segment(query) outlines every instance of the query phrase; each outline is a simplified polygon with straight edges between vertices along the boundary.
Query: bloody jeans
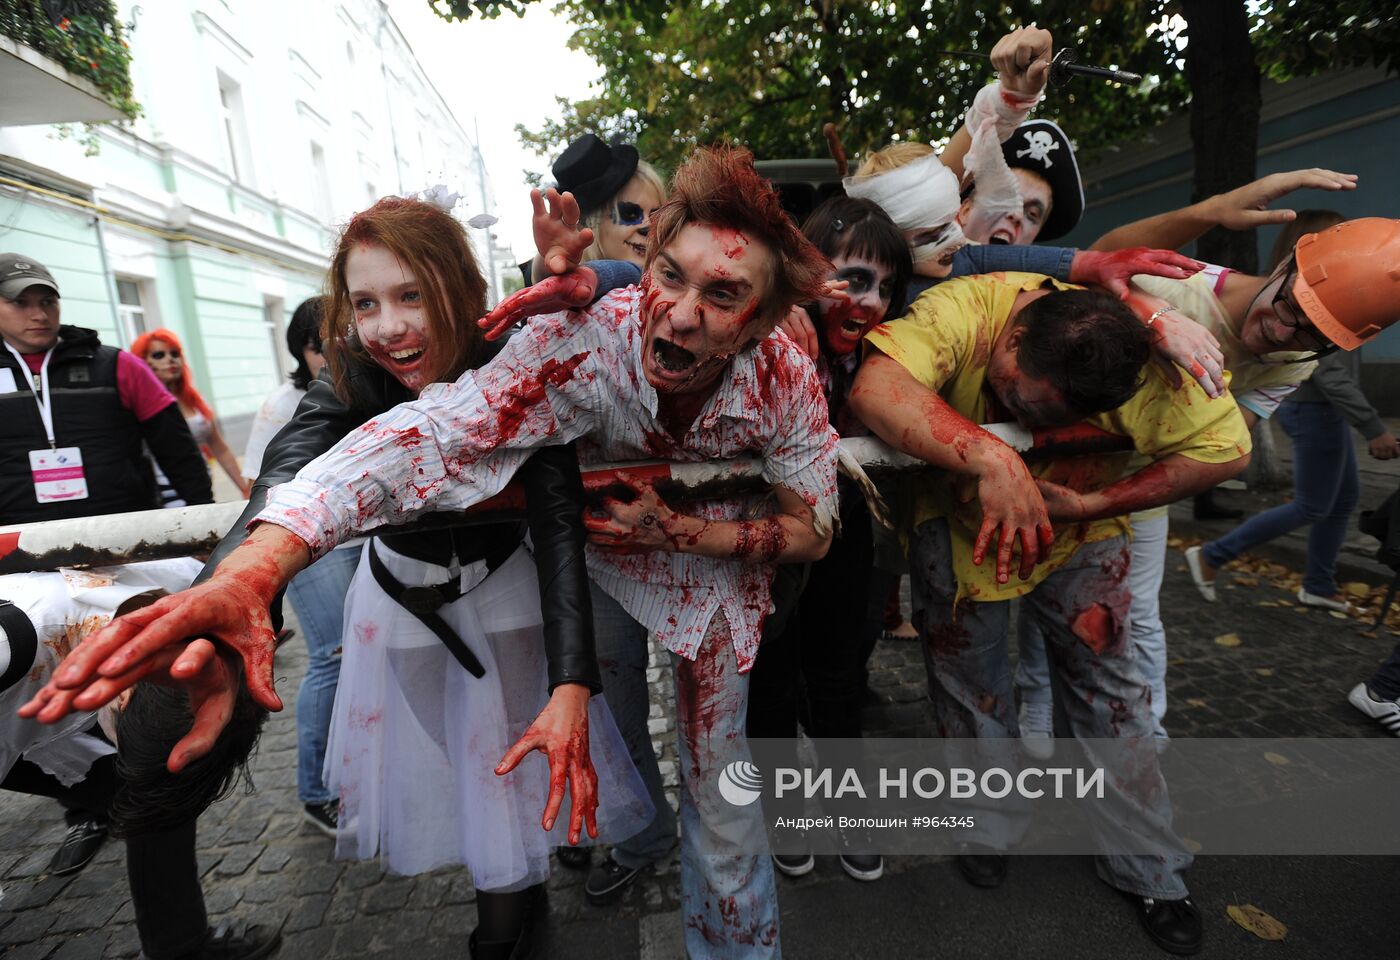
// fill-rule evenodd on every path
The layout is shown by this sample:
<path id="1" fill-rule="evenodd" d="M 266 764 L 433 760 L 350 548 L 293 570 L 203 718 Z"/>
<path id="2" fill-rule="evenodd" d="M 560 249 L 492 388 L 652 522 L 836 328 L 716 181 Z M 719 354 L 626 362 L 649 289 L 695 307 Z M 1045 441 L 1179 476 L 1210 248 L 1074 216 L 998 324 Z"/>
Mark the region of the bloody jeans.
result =
<path id="1" fill-rule="evenodd" d="M 737 806 L 723 799 L 719 791 L 719 773 L 730 762 L 751 760 L 745 733 L 750 675 L 740 673 L 724 614 L 718 613 L 692 661 L 671 653 L 675 686 L 680 774 L 681 906 L 687 952 L 691 958 L 748 960 L 780 958 L 778 902 L 761 803 Z M 604 674 L 605 693 L 624 737 L 632 745 L 638 725 L 645 736 L 645 709 L 617 709 L 618 702 L 647 702 L 644 670 L 617 668 L 618 644 L 606 639 L 610 634 L 630 634 L 644 664 L 646 630 L 632 620 L 617 601 L 593 584 L 594 621 L 599 627 L 599 661 Z M 669 850 L 673 829 L 666 798 L 660 794 L 657 822 L 613 851 L 620 864 L 638 866 Z M 653 782 L 646 769 L 647 757 L 632 753 L 650 789 Z M 642 741 L 647 754 L 651 753 L 649 737 Z M 631 627 L 617 630 L 623 620 Z M 632 856 L 623 860 L 624 846 Z"/>
<path id="2" fill-rule="evenodd" d="M 1102 878 L 1117 888 L 1138 895 L 1171 900 L 1187 896 L 1184 874 L 1193 859 L 1171 832 L 1171 805 L 1156 761 L 1149 690 L 1129 636 L 1129 544 L 1124 536 L 1083 545 L 1073 557 L 1022 598 L 1022 615 L 1037 617 L 1050 656 L 1057 725 L 1081 739 L 1126 739 L 1135 771 L 1130 793 L 1108 776 L 1106 788 L 1148 828 L 1139 835 L 1172 837 L 1156 855 L 1112 854 L 1114 826 L 1098 815 L 1092 825 L 1102 854 L 1097 865 Z M 933 520 L 918 526 L 910 549 L 913 621 L 923 641 L 928 680 L 940 736 L 983 739 L 1000 767 L 1018 765 L 1018 725 L 1008 651 L 1010 602 L 958 602 L 947 521 Z M 965 813 L 977 819 L 966 839 L 1002 850 L 1020 841 L 1030 824 L 1031 808 L 1013 795 L 1003 800 L 973 799 Z"/>

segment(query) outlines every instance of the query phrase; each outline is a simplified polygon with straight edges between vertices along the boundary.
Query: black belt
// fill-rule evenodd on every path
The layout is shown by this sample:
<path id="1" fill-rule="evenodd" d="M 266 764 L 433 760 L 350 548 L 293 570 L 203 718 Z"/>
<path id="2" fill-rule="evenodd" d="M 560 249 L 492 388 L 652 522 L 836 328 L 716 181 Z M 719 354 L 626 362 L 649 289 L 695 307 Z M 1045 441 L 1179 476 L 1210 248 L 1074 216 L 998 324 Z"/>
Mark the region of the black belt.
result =
<path id="1" fill-rule="evenodd" d="M 33 667 L 38 649 L 36 630 L 30 618 L 10 600 L 0 600 L 0 629 L 4 630 L 9 648 L 9 665 L 0 677 L 0 691 L 4 691 L 19 682 Z"/>
<path id="2" fill-rule="evenodd" d="M 464 595 L 459 577 L 435 585 L 419 586 L 405 586 L 391 574 L 378 555 L 375 542 L 371 541 L 369 552 L 369 568 L 378 585 L 390 598 L 431 630 L 442 642 L 464 668 L 475 677 L 480 678 L 486 673 L 484 667 L 456 633 L 437 612 L 441 606 L 454 602 Z M 519 543 L 508 543 L 485 559 L 488 575 L 505 562 L 518 549 Z"/>

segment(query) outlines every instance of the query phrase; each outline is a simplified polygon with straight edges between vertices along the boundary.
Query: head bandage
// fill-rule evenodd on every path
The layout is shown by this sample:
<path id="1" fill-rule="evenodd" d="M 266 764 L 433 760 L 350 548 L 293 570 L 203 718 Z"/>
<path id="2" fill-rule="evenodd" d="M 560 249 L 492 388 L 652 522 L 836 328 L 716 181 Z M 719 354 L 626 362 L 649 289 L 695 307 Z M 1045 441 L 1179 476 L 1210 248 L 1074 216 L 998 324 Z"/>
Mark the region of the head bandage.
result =
<path id="1" fill-rule="evenodd" d="M 998 222 L 1008 214 L 1022 215 L 1024 208 L 1023 199 L 1019 190 L 1019 183 L 1007 164 L 1001 143 L 997 138 L 995 121 L 988 117 L 973 134 L 971 147 L 965 161 L 965 166 L 975 185 L 971 206 L 964 225 L 964 232 L 971 238 L 979 242 L 985 242 Z"/>
<path id="2" fill-rule="evenodd" d="M 955 221 L 960 204 L 957 180 L 953 173 L 943 166 L 935 154 L 928 155 L 889 171 L 872 175 L 846 177 L 843 182 L 847 195 L 872 201 L 882 208 L 898 227 L 903 231 L 925 230 L 947 225 L 952 226 L 936 242 L 915 247 L 912 251 L 915 261 L 922 261 L 938 257 L 947 251 L 964 245 L 965 239 Z"/>

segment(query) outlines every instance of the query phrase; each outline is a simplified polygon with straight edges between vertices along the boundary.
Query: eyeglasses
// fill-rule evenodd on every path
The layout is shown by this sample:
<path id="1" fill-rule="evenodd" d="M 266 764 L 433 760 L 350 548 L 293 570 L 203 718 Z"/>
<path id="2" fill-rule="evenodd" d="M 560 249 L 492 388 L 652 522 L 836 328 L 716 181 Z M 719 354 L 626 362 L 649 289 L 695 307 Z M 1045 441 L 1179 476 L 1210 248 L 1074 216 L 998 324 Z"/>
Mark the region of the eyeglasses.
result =
<path id="1" fill-rule="evenodd" d="M 167 351 L 163 350 L 154 350 L 147 354 L 147 359 L 156 360 L 163 360 L 167 355 Z M 168 353 L 172 359 L 181 359 L 181 351 L 177 349 L 171 349 Z"/>
<path id="2" fill-rule="evenodd" d="M 1339 349 L 1309 321 L 1304 311 L 1297 305 L 1292 296 L 1292 287 L 1297 275 L 1296 259 L 1290 258 L 1289 265 L 1283 276 L 1282 282 L 1271 303 L 1271 309 L 1277 322 L 1289 332 L 1284 338 L 1277 338 L 1271 335 L 1270 326 L 1267 322 L 1261 325 L 1262 336 L 1273 345 L 1281 348 L 1294 347 L 1313 351 L 1313 355 L 1303 359 L 1311 360 Z"/>
<path id="3" fill-rule="evenodd" d="M 613 205 L 609 215 L 612 222 L 620 226 L 635 226 L 643 224 L 647 218 L 646 213 L 640 204 L 626 201 L 619 201 Z"/>

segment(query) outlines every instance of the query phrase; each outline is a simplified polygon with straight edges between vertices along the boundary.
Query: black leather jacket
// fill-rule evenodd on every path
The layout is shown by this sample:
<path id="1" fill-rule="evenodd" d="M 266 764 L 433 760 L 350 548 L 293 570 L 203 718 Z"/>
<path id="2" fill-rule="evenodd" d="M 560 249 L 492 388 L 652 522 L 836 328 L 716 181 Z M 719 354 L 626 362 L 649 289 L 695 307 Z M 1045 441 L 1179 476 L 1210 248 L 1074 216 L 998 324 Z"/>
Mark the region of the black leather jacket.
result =
<path id="1" fill-rule="evenodd" d="M 595 694 L 603 688 L 596 660 L 590 593 L 584 557 L 583 487 L 573 446 L 541 448 L 517 473 L 526 495 L 528 522 L 538 573 L 550 691 L 562 683 L 583 683 Z M 247 525 L 263 508 L 269 488 L 294 477 L 299 470 L 373 416 L 411 398 L 399 383 L 376 365 L 360 364 L 350 375 L 351 405 L 340 402 L 327 380 L 313 380 L 291 421 L 269 442 L 245 512 L 213 552 L 197 580 L 207 579 L 221 560 L 245 538 Z M 492 555 L 507 537 L 519 541 L 524 533 L 520 523 L 495 523 L 464 528 L 393 535 L 381 538 L 390 549 L 421 559 L 444 564 L 454 551 L 462 563 Z"/>

